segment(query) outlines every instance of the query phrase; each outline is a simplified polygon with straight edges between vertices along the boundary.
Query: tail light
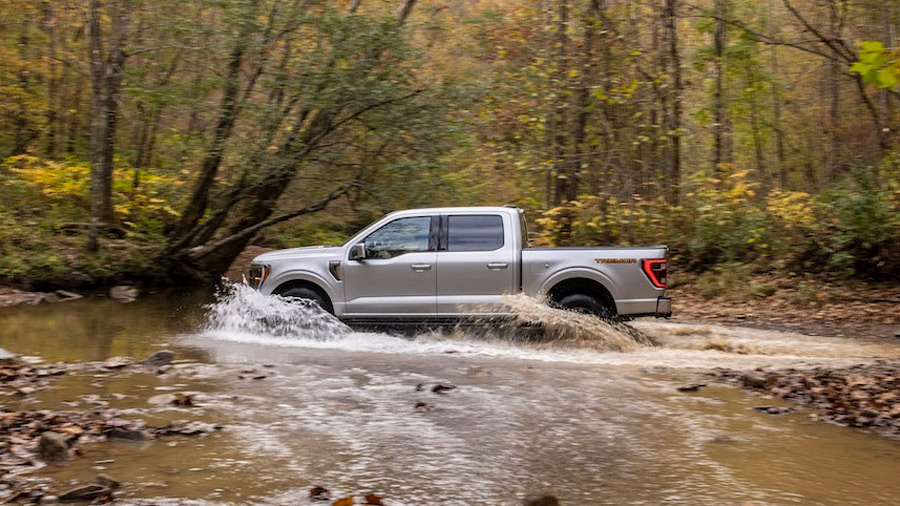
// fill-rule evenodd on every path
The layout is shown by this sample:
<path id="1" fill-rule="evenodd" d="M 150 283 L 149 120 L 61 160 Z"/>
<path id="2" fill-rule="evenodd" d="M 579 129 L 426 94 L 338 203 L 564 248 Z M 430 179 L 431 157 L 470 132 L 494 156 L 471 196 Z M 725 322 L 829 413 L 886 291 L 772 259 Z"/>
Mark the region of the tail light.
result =
<path id="1" fill-rule="evenodd" d="M 667 281 L 667 259 L 647 259 L 642 261 L 642 269 L 654 286 L 658 288 L 665 288 Z"/>

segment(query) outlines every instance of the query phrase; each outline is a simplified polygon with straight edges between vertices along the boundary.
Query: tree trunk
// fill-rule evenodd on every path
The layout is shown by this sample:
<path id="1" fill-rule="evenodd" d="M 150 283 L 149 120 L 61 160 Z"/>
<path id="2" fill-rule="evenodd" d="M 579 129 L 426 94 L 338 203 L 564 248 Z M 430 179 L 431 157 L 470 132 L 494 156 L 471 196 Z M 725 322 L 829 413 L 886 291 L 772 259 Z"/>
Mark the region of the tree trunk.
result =
<path id="1" fill-rule="evenodd" d="M 724 131 L 726 119 L 723 84 L 723 68 L 727 26 L 725 20 L 727 15 L 726 0 L 714 0 L 715 23 L 714 40 L 714 60 L 713 64 L 714 84 L 713 110 L 714 118 L 713 130 L 714 144 L 713 148 L 712 173 L 714 178 L 721 176 L 721 166 L 724 162 L 725 147 L 724 142 Z"/>
<path id="2" fill-rule="evenodd" d="M 671 122 L 669 134 L 671 146 L 670 151 L 669 173 L 667 180 L 669 187 L 669 204 L 678 205 L 680 193 L 681 160 L 682 90 L 682 76 L 681 63 L 678 45 L 677 20 L 677 12 L 678 0 L 666 0 L 665 11 L 667 36 L 669 55 L 668 61 L 671 67 L 672 93 L 672 105 Z"/>
<path id="3" fill-rule="evenodd" d="M 104 102 L 104 71 L 102 37 L 100 22 L 101 16 L 100 7 L 100 0 L 90 0 L 89 7 L 89 50 L 91 89 L 90 118 L 90 151 L 91 173 L 90 208 L 90 223 L 88 245 L 88 251 L 97 251 L 99 246 L 98 242 L 101 218 L 103 214 L 102 207 L 103 198 L 102 143 L 105 114 L 103 110 Z"/>
<path id="4" fill-rule="evenodd" d="M 174 251 L 186 245 L 190 240 L 188 233 L 201 219 L 207 208 L 210 192 L 222 161 L 226 142 L 230 137 L 238 115 L 238 100 L 240 93 L 240 77 L 245 55 L 252 35 L 252 23 L 244 23 L 229 57 L 225 77 L 225 86 L 213 139 L 204 160 L 189 201 L 176 225 L 169 235 L 170 241 L 170 251 Z M 255 13 L 259 1 L 253 0 L 251 4 L 251 13 Z"/>

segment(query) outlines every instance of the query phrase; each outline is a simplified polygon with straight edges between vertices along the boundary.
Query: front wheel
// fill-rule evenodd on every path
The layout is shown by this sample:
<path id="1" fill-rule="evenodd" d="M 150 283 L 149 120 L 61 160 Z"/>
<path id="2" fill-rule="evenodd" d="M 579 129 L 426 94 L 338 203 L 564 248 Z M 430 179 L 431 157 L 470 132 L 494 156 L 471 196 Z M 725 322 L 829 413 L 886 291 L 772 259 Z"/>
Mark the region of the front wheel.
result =
<path id="1" fill-rule="evenodd" d="M 279 294 L 283 297 L 288 298 L 306 300 L 314 303 L 327 312 L 333 314 L 332 306 L 328 300 L 315 290 L 304 287 L 292 287 L 294 288 L 289 288 Z"/>
<path id="2" fill-rule="evenodd" d="M 555 305 L 559 308 L 580 313 L 594 315 L 606 319 L 611 319 L 615 317 L 615 311 L 599 300 L 592 296 L 584 294 L 572 294 L 563 297 L 557 301 Z"/>

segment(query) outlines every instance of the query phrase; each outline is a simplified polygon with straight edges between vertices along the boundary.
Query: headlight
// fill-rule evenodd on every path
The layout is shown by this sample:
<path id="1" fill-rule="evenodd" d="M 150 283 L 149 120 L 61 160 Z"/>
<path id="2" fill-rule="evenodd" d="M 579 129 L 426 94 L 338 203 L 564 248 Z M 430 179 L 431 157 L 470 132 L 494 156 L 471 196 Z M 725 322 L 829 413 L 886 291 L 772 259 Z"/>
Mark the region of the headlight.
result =
<path id="1" fill-rule="evenodd" d="M 256 289 L 260 287 L 267 277 L 269 273 L 269 267 L 266 265 L 251 265 L 251 266 L 248 272 L 247 282 L 252 288 Z"/>

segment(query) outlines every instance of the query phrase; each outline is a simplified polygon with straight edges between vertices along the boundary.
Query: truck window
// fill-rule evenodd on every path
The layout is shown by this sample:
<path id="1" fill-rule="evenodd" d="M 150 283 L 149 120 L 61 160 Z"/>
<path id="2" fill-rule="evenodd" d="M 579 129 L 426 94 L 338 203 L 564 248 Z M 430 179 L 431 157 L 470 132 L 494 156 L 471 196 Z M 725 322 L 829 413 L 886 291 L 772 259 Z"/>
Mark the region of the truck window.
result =
<path id="1" fill-rule="evenodd" d="M 448 217 L 448 232 L 447 251 L 491 251 L 501 248 L 504 244 L 504 234 L 502 217 L 498 215 L 458 215 Z"/>
<path id="2" fill-rule="evenodd" d="M 386 259 L 395 257 L 405 253 L 429 251 L 429 241 L 432 217 L 408 217 L 397 219 L 386 224 L 365 238 L 366 257 L 376 259 Z"/>

